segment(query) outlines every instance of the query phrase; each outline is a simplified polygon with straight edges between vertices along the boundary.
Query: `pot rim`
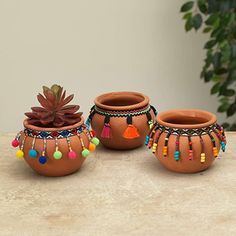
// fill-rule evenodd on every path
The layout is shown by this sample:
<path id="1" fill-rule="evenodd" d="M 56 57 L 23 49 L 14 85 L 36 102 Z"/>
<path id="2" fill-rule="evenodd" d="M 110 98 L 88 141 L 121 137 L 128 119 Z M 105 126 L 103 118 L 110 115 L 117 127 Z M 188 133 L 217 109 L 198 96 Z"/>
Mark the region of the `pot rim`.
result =
<path id="1" fill-rule="evenodd" d="M 111 92 L 99 95 L 100 96 L 96 97 L 94 101 L 95 105 L 102 109 L 114 111 L 129 110 L 133 110 L 141 108 L 147 106 L 149 103 L 149 97 L 143 94 L 138 92 L 126 91 L 121 91 L 117 92 Z M 128 100 L 131 97 L 135 98 L 136 97 L 142 98 L 142 101 L 136 103 L 131 105 L 117 106 L 115 106 L 103 104 L 105 102 L 103 101 L 108 101 L 109 99 L 119 98 L 126 97 L 127 97 Z"/>
<path id="2" fill-rule="evenodd" d="M 212 113 L 204 110 L 196 109 L 173 109 L 175 110 L 170 110 L 162 112 L 160 112 L 156 118 L 157 123 L 161 124 L 161 125 L 172 128 L 181 128 L 185 129 L 192 128 L 200 128 L 207 127 L 215 123 L 216 123 L 217 120 L 216 115 L 215 115 Z M 174 112 L 179 114 L 175 116 L 178 117 L 183 117 L 187 115 L 189 116 L 187 117 L 195 117 L 204 118 L 208 121 L 202 123 L 190 124 L 184 124 L 172 123 L 165 121 L 168 117 L 169 118 L 173 117 Z"/>
<path id="3" fill-rule="evenodd" d="M 78 127 L 84 124 L 84 119 L 81 115 L 81 120 L 73 125 L 65 126 L 57 128 L 47 128 L 33 125 L 29 124 L 29 118 L 26 118 L 23 122 L 24 127 L 30 129 L 37 131 L 42 131 L 49 132 L 60 131 L 73 129 Z"/>

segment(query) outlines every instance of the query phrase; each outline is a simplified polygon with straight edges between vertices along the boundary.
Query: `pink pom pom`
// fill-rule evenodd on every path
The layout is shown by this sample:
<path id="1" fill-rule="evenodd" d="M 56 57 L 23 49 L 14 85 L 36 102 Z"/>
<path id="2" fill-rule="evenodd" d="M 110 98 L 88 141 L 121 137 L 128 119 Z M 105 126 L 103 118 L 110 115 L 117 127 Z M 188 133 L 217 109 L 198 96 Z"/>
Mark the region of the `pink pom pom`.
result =
<path id="1" fill-rule="evenodd" d="M 15 138 L 12 142 L 12 146 L 14 147 L 18 147 L 19 145 L 19 141 L 16 139 Z"/>
<path id="2" fill-rule="evenodd" d="M 71 159 L 76 159 L 77 155 L 76 152 L 72 151 L 71 150 L 68 154 L 68 158 Z"/>

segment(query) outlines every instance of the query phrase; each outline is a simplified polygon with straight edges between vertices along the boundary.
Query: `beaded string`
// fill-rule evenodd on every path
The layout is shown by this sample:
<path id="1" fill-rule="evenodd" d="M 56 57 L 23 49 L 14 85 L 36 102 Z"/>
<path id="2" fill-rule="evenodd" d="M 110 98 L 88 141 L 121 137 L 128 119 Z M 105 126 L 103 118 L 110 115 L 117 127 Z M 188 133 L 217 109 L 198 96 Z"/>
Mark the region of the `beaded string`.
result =
<path id="1" fill-rule="evenodd" d="M 28 155 L 33 158 L 36 158 L 38 154 L 36 150 L 35 151 L 35 146 L 36 136 L 33 137 L 32 146 L 30 150 L 29 149 Z"/>
<path id="2" fill-rule="evenodd" d="M 147 114 L 146 112 L 146 114 L 148 121 L 149 128 L 152 129 L 152 128 L 154 124 L 153 119 L 152 121 L 152 117 L 149 111 Z"/>
<path id="3" fill-rule="evenodd" d="M 23 139 L 20 147 L 18 151 L 17 149 L 16 156 L 19 158 L 23 158 L 24 156 L 24 152 L 23 151 L 26 138 L 26 136 L 24 133 L 24 138 Z"/>
<path id="4" fill-rule="evenodd" d="M 152 153 L 155 153 L 157 149 L 158 145 L 158 143 L 159 139 L 163 132 L 164 131 L 157 131 L 155 137 L 154 142 L 152 148 Z"/>
<path id="5" fill-rule="evenodd" d="M 178 134 L 176 137 L 176 143 L 175 141 L 176 147 L 176 148 L 174 156 L 176 161 L 179 161 L 180 157 L 179 145 L 179 141 L 180 137 Z"/>
<path id="6" fill-rule="evenodd" d="M 215 158 L 218 156 L 218 153 L 215 141 L 214 137 L 210 134 L 212 133 L 208 133 L 208 134 L 210 137 L 213 144 L 213 154 Z"/>
<path id="7" fill-rule="evenodd" d="M 168 141 L 171 134 L 171 130 L 168 134 L 167 132 L 167 136 L 165 137 L 165 141 L 163 149 L 163 156 L 166 157 L 167 156 L 168 148 Z"/>
<path id="8" fill-rule="evenodd" d="M 90 152 L 85 146 L 85 145 L 81 136 L 82 135 L 78 135 L 78 137 L 80 141 L 82 148 L 82 156 L 86 158 L 87 157 L 89 156 Z"/>
<path id="9" fill-rule="evenodd" d="M 62 158 L 62 152 L 59 151 L 59 147 L 58 140 L 59 139 L 55 138 L 55 152 L 53 154 L 54 159 L 58 160 Z"/>
<path id="10" fill-rule="evenodd" d="M 225 148 L 226 144 L 225 144 L 223 136 L 221 132 L 217 129 L 218 130 L 214 130 L 214 132 L 217 136 L 220 142 L 221 148 L 222 151 L 225 152 Z"/>
<path id="11" fill-rule="evenodd" d="M 43 140 L 43 149 L 42 154 L 39 158 L 39 163 L 41 164 L 45 164 L 47 161 L 46 153 L 46 149 L 47 143 L 45 137 Z"/>
<path id="12" fill-rule="evenodd" d="M 200 137 L 201 151 L 200 162 L 203 163 L 205 162 L 206 158 L 206 156 L 204 152 L 204 142 L 201 135 L 198 137 Z"/>
<path id="13" fill-rule="evenodd" d="M 189 160 L 193 160 L 193 153 L 192 142 L 190 134 L 188 137 L 189 149 Z"/>
<path id="14" fill-rule="evenodd" d="M 68 158 L 72 160 L 76 159 L 77 155 L 75 151 L 72 150 L 70 138 L 68 137 L 66 138 L 69 150 L 68 157 Z"/>
<path id="15" fill-rule="evenodd" d="M 149 142 L 150 138 L 150 135 L 151 137 L 153 132 L 156 133 L 154 132 L 158 129 L 158 125 L 157 125 L 155 126 L 154 126 L 151 128 L 146 136 L 145 141 L 145 145 L 147 146 Z"/>

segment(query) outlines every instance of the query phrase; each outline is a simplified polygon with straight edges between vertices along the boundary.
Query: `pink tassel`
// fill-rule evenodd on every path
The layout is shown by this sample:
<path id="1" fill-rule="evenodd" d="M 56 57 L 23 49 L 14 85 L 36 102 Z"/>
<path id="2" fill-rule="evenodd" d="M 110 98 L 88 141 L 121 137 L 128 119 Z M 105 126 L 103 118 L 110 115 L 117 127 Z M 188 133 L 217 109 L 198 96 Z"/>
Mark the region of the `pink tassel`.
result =
<path id="1" fill-rule="evenodd" d="M 103 138 L 111 138 L 111 127 L 109 123 L 105 123 L 102 131 L 101 136 Z"/>

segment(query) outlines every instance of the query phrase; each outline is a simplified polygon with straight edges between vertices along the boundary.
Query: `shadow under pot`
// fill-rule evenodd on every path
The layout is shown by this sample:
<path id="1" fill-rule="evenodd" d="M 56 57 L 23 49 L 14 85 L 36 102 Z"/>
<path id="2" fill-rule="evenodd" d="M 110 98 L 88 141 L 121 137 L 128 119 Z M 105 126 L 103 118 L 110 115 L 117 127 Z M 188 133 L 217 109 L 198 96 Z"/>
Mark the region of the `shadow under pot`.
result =
<path id="1" fill-rule="evenodd" d="M 88 127 L 91 125 L 93 130 L 96 132 L 96 135 L 104 146 L 113 149 L 133 149 L 138 147 L 144 144 L 145 138 L 153 124 L 156 116 L 156 111 L 154 107 L 149 104 L 149 98 L 141 93 L 135 92 L 111 92 L 98 96 L 95 100 L 95 106 L 92 107 L 90 114 L 86 123 Z"/>
<path id="2" fill-rule="evenodd" d="M 28 165 L 39 174 L 47 176 L 63 176 L 74 173 L 80 168 L 84 161 L 91 151 L 94 151 L 99 142 L 97 138 L 93 136 L 92 132 L 87 129 L 84 123 L 84 119 L 81 117 L 81 121 L 73 125 L 59 128 L 46 128 L 34 126 L 29 124 L 28 119 L 24 120 L 24 130 L 20 132 L 12 142 L 12 147 L 19 147 L 15 155 L 19 158 L 24 158 Z"/>
<path id="3" fill-rule="evenodd" d="M 218 155 L 221 147 L 223 152 L 225 151 L 226 139 L 223 128 L 217 124 L 216 116 L 209 112 L 201 110 L 172 110 L 160 113 L 157 117 L 157 122 L 154 127 L 150 130 L 149 134 L 146 138 L 146 144 L 156 156 L 163 166 L 172 171 L 184 173 L 193 173 L 205 170 L 210 166 Z"/>

